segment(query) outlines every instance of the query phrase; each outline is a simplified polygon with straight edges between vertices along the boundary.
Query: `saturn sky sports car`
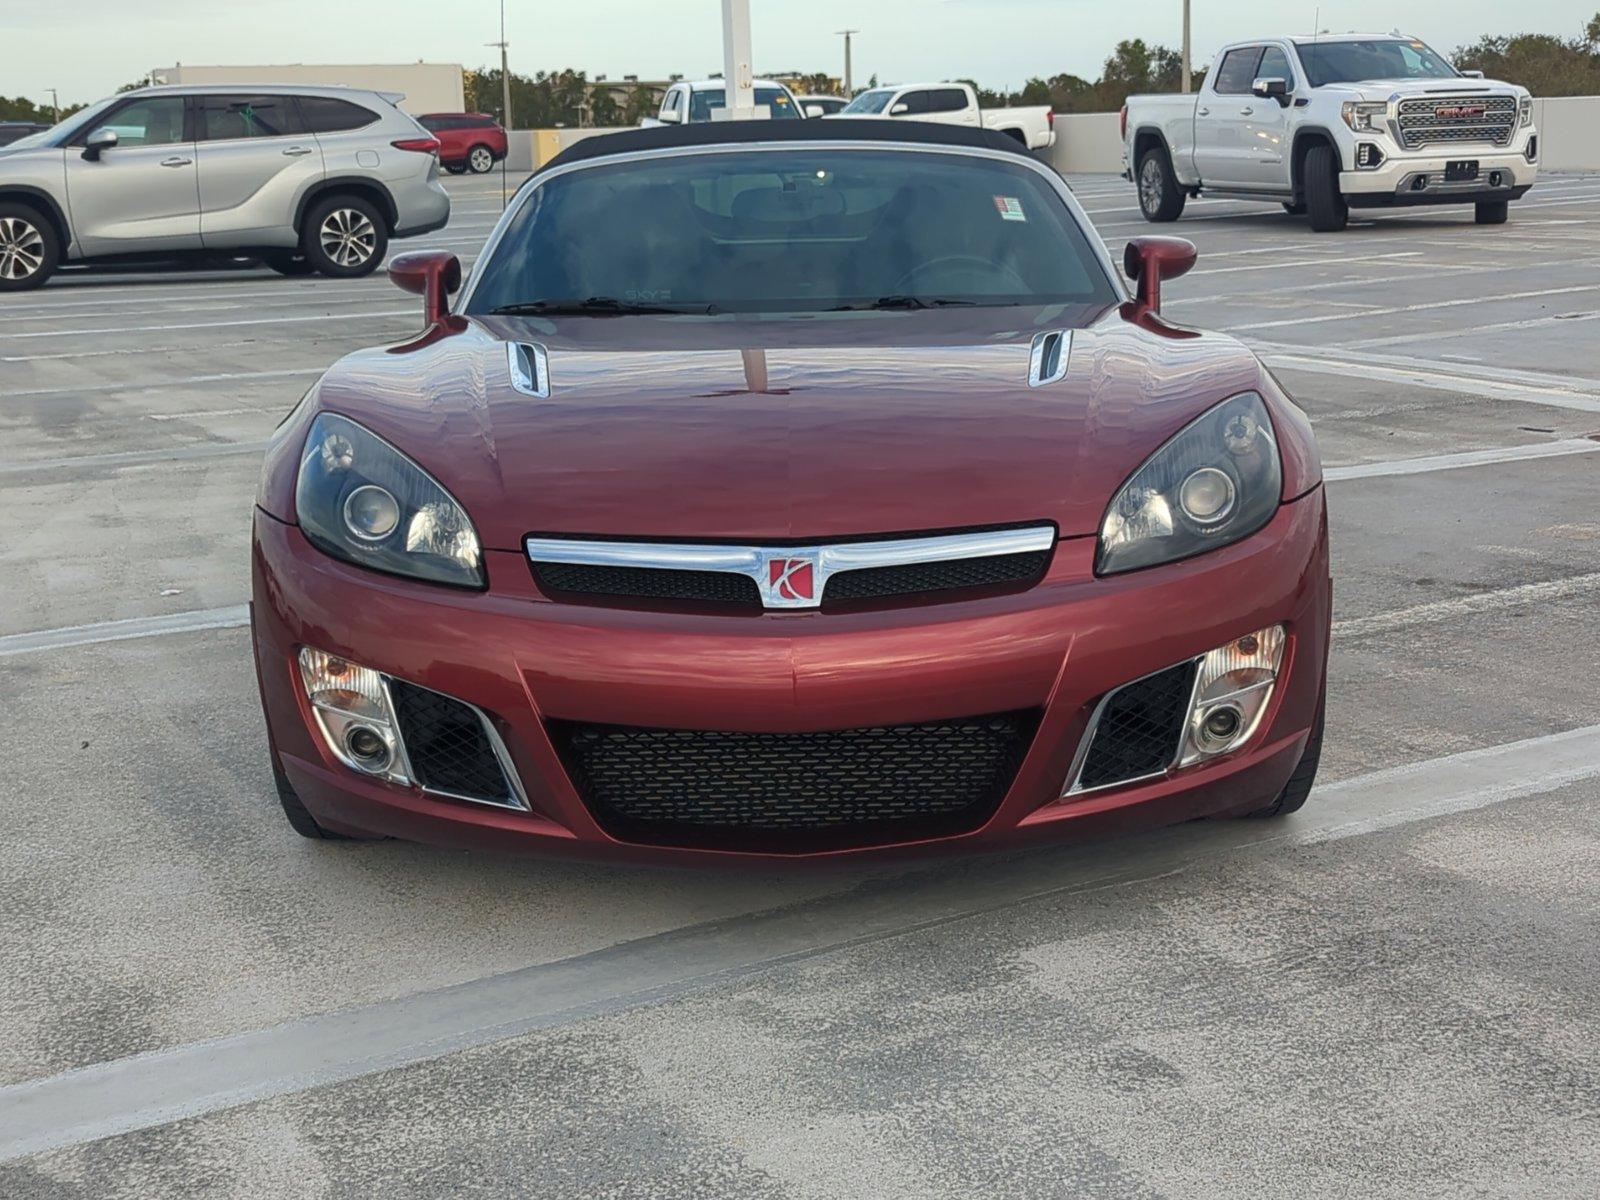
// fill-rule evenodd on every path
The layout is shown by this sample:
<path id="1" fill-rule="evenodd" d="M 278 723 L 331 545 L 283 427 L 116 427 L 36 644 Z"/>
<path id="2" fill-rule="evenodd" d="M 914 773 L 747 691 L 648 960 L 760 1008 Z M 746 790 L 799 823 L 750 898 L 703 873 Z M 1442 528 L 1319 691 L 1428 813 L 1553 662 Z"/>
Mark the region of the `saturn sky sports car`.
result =
<path id="1" fill-rule="evenodd" d="M 287 418 L 269 447 L 253 525 L 253 642 L 279 794 L 292 827 L 311 838 L 392 836 L 478 847 L 677 861 L 990 847 L 1210 816 L 1286 814 L 1305 802 L 1320 754 L 1331 592 L 1321 463 L 1306 418 L 1252 353 L 1234 339 L 1170 324 L 1159 315 L 1161 284 L 1191 267 L 1195 248 L 1174 238 L 1137 238 L 1118 272 L 1062 178 L 1001 135 L 958 127 L 868 121 L 720 123 L 629 132 L 580 142 L 533 175 L 512 200 L 465 285 L 453 255 L 424 251 L 392 262 L 395 282 L 422 295 L 427 327 L 413 341 L 356 352 L 332 366 Z"/>

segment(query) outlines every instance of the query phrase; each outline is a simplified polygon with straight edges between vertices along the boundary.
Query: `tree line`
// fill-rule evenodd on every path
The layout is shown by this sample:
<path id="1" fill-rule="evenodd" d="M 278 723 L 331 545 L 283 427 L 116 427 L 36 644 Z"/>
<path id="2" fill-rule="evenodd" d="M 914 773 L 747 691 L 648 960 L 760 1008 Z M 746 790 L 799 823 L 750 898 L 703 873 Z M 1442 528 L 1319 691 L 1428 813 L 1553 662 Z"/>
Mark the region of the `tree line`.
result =
<path id="1" fill-rule="evenodd" d="M 1599 12 L 1572 38 L 1541 34 L 1487 36 L 1454 52 L 1451 59 L 1461 68 L 1482 70 L 1488 77 L 1522 85 L 1539 97 L 1600 95 L 1600 16 Z M 1030 79 L 1018 90 L 995 91 L 972 82 L 984 107 L 1049 104 L 1056 112 L 1116 111 L 1130 94 L 1179 90 L 1180 55 L 1169 47 L 1130 38 L 1118 43 L 1095 81 L 1067 73 Z M 568 69 L 525 75 L 511 72 L 511 125 L 520 129 L 578 125 L 627 126 L 656 111 L 658 94 L 643 84 L 590 80 L 585 72 Z M 465 98 L 468 109 L 500 115 L 502 90 L 499 68 L 464 71 Z M 28 97 L 0 97 L 0 120 L 52 122 L 52 108 Z M 826 73 L 777 75 L 797 90 L 809 93 L 833 93 L 839 89 L 839 79 Z M 62 119 L 85 106 L 73 103 L 60 109 Z M 1205 65 L 1194 65 L 1195 86 L 1204 77 Z M 117 89 L 124 92 L 149 82 L 141 79 Z"/>

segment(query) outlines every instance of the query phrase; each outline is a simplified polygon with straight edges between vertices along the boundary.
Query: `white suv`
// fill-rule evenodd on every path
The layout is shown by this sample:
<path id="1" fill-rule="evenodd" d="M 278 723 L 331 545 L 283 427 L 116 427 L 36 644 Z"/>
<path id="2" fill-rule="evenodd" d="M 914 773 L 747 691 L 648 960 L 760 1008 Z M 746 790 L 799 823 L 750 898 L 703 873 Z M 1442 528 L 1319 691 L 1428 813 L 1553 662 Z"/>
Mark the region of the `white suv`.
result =
<path id="1" fill-rule="evenodd" d="M 254 254 L 284 274 L 366 275 L 381 264 L 389 239 L 431 232 L 448 222 L 451 201 L 439 180 L 438 141 L 395 105 L 401 96 L 339 87 L 215 85 L 148 87 L 109 98 L 44 131 L 0 149 L 0 291 L 39 287 L 62 262 L 164 260 L 191 255 Z"/>

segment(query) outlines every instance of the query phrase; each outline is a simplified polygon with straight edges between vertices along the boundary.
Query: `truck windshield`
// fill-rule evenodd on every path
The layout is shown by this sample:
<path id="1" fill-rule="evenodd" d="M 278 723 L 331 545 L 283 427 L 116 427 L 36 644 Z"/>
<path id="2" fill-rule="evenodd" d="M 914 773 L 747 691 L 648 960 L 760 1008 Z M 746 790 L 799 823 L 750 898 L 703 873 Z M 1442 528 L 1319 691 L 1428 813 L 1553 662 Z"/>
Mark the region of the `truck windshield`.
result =
<path id="1" fill-rule="evenodd" d="M 1380 80 L 1456 78 L 1459 74 L 1449 63 L 1420 41 L 1384 39 L 1361 41 L 1335 41 L 1298 44 L 1297 49 L 1311 87 L 1320 87 L 1328 84 Z"/>
<path id="2" fill-rule="evenodd" d="M 768 107 L 771 119 L 787 119 L 800 117 L 788 94 L 779 88 L 757 87 L 754 91 L 754 102 L 757 107 Z M 690 121 L 695 122 L 710 121 L 712 110 L 720 110 L 726 106 L 725 89 L 705 89 L 692 92 L 690 104 Z"/>
<path id="3" fill-rule="evenodd" d="M 1086 233 L 1046 176 L 1024 165 L 955 152 L 812 147 L 717 152 L 580 168 L 536 186 L 515 213 L 485 265 L 465 311 L 478 315 L 493 313 L 609 315 L 632 312 L 779 313 L 976 306 L 1114 303 L 1118 296 Z"/>
<path id="4" fill-rule="evenodd" d="M 876 114 L 882 112 L 894 94 L 894 89 L 879 89 L 862 93 L 853 99 L 843 110 L 846 113 Z"/>

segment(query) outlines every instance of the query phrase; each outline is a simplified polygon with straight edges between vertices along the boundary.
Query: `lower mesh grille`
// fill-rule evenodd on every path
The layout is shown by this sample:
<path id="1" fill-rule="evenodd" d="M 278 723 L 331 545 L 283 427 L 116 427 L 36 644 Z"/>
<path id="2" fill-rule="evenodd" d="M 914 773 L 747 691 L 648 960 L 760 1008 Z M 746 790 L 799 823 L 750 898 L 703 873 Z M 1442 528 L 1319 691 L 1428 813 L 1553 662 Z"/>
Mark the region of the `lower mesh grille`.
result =
<path id="1" fill-rule="evenodd" d="M 1193 661 L 1142 678 L 1112 693 L 1103 708 L 1076 784 L 1077 789 L 1093 788 L 1155 774 L 1167 769 L 1177 757 L 1197 666 Z"/>
<path id="2" fill-rule="evenodd" d="M 566 593 L 719 603 L 742 604 L 755 610 L 762 606 L 756 582 L 750 577 L 728 572 L 589 565 L 533 561 L 535 581 L 542 589 Z"/>
<path id="3" fill-rule="evenodd" d="M 809 733 L 762 733 L 671 730 L 552 721 L 551 733 L 576 787 L 601 827 L 617 838 L 657 844 L 789 853 L 950 835 L 978 828 L 992 815 L 1014 779 L 1037 726 L 1038 713 L 1031 711 L 904 725 Z"/>
<path id="4" fill-rule="evenodd" d="M 881 598 L 960 588 L 992 587 L 1032 582 L 1042 577 L 1049 562 L 1050 550 L 980 557 L 943 562 L 917 563 L 840 572 L 828 579 L 823 597 L 826 602 L 843 602 Z"/>
<path id="5" fill-rule="evenodd" d="M 391 693 L 407 755 L 417 782 L 428 789 L 498 804 L 518 805 L 488 734 L 475 708 L 445 695 L 399 680 L 390 680 Z"/>

